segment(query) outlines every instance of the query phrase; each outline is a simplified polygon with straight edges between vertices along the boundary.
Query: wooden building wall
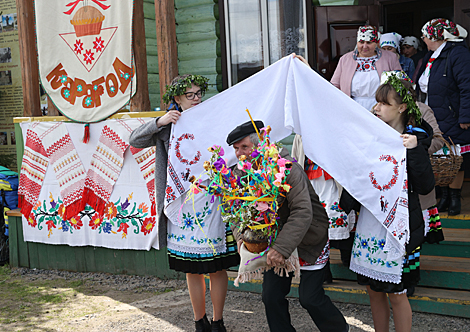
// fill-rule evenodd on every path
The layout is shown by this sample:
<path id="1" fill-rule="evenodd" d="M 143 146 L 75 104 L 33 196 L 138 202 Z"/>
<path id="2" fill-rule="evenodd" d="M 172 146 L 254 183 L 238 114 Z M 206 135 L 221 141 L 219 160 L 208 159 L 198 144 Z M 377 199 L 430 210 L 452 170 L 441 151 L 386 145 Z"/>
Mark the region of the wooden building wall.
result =
<path id="1" fill-rule="evenodd" d="M 221 53 L 219 36 L 218 7 L 217 0 L 175 0 L 175 11 L 179 74 L 199 74 L 208 77 L 211 85 L 206 95 L 206 99 L 218 93 L 222 87 Z M 152 109 L 160 106 L 160 88 L 159 81 L 155 13 L 154 0 L 144 0 L 144 12 L 147 53 L 147 62 L 150 100 Z"/>

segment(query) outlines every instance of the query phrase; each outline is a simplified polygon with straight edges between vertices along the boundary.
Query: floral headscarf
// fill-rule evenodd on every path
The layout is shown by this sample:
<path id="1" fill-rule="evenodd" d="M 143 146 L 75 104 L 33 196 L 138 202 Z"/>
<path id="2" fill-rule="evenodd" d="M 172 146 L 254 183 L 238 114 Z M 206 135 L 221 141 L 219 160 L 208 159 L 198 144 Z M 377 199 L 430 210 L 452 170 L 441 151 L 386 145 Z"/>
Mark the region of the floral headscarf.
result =
<path id="1" fill-rule="evenodd" d="M 357 32 L 357 42 L 364 41 L 369 41 L 377 43 L 379 43 L 380 39 L 380 34 L 377 29 L 377 28 L 373 26 L 368 25 L 366 26 L 360 26 Z"/>
<path id="2" fill-rule="evenodd" d="M 428 38 L 433 41 L 441 40 L 445 40 L 462 41 L 467 36 L 467 32 L 464 28 L 457 24 L 449 20 L 441 18 L 437 18 L 429 21 L 423 26 L 421 30 L 424 36 Z"/>
<path id="3" fill-rule="evenodd" d="M 398 54 L 400 51 L 400 41 L 402 40 L 402 36 L 397 33 L 393 32 L 391 33 L 387 33 L 382 35 L 380 39 L 380 47 L 389 46 L 391 46 L 398 50 Z"/>

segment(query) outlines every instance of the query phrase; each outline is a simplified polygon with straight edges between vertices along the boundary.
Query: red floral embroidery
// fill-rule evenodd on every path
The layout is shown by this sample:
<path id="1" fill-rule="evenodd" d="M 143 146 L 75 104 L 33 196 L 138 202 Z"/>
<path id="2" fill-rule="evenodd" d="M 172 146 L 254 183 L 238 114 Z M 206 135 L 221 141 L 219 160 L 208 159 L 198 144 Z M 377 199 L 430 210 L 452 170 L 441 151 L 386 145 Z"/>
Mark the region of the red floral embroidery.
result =
<path id="1" fill-rule="evenodd" d="M 197 151 L 196 155 L 193 160 L 189 161 L 186 159 L 182 157 L 182 155 L 180 151 L 180 147 L 181 141 L 182 141 L 186 139 L 194 140 L 194 135 L 186 133 L 185 133 L 178 138 L 176 143 L 175 148 L 176 155 L 179 161 L 184 164 L 188 165 L 192 165 L 198 163 L 202 155 L 200 151 Z"/>
<path id="2" fill-rule="evenodd" d="M 95 60 L 93 56 L 95 54 L 93 53 L 92 52 L 90 48 L 88 51 L 87 49 L 84 55 L 84 61 L 87 63 L 85 64 L 90 64 Z"/>
<path id="3" fill-rule="evenodd" d="M 102 223 L 103 222 L 103 218 L 97 213 L 95 213 L 89 222 L 89 226 L 94 230 L 98 228 Z"/>
<path id="4" fill-rule="evenodd" d="M 141 230 L 144 234 L 145 235 L 149 234 L 153 229 L 156 223 L 155 218 L 145 218 L 141 227 Z"/>
<path id="5" fill-rule="evenodd" d="M 122 232 L 127 235 L 127 230 L 129 227 L 130 226 L 126 223 L 122 223 L 119 227 L 117 231 L 118 232 Z"/>
<path id="6" fill-rule="evenodd" d="M 69 220 L 71 226 L 75 229 L 80 229 L 83 225 L 83 223 L 79 216 L 75 216 L 71 218 L 70 221 Z"/>
<path id="7" fill-rule="evenodd" d="M 33 213 L 32 212 L 28 218 L 28 225 L 29 225 L 34 228 L 35 226 L 36 228 L 37 222 Z"/>
<path id="8" fill-rule="evenodd" d="M 374 175 L 374 172 L 370 172 L 369 175 L 372 185 L 377 189 L 381 191 L 385 191 L 390 189 L 396 184 L 399 173 L 398 170 L 398 163 L 394 157 L 389 155 L 382 155 L 379 159 L 380 161 L 384 161 L 391 162 L 394 164 L 393 171 L 394 173 L 391 179 L 387 184 L 382 186 L 378 184 L 377 180 Z"/>
<path id="9" fill-rule="evenodd" d="M 74 52 L 75 52 L 80 55 L 83 50 L 83 44 L 80 40 L 76 40 L 76 44 L 75 42 L 74 47 L 75 47 Z"/>
<path id="10" fill-rule="evenodd" d="M 100 38 L 102 37 L 96 37 L 95 41 L 93 41 L 94 46 L 93 47 L 97 52 L 101 52 L 104 48 L 104 41 Z"/>

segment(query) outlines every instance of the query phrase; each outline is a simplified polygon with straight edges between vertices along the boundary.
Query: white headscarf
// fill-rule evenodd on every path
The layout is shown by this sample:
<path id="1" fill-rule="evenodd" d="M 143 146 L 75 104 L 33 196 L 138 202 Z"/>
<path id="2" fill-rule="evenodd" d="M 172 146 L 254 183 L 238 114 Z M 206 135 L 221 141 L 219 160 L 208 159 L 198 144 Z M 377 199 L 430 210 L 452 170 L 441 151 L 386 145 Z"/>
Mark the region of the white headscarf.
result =
<path id="1" fill-rule="evenodd" d="M 418 50 L 419 46 L 419 43 L 418 38 L 417 38 L 413 36 L 408 36 L 404 37 L 401 44 L 404 45 L 408 45 L 413 47 Z"/>
<path id="2" fill-rule="evenodd" d="M 391 33 L 387 33 L 382 35 L 380 39 L 380 47 L 389 46 L 391 46 L 397 49 L 398 54 L 400 51 L 400 41 L 402 40 L 402 36 L 397 33 L 393 32 Z"/>

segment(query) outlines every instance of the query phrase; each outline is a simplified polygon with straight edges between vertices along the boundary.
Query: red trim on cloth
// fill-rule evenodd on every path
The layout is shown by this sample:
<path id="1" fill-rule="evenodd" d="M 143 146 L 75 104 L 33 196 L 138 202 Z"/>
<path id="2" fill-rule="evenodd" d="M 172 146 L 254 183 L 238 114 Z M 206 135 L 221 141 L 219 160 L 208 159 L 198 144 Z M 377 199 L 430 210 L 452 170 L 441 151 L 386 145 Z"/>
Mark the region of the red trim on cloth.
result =
<path id="1" fill-rule="evenodd" d="M 89 188 L 85 188 L 83 192 L 83 197 L 82 199 L 83 205 L 77 213 L 85 208 L 86 203 L 87 204 L 95 210 L 99 215 L 103 215 L 104 213 L 105 207 L 107 202 L 97 195 L 93 190 Z"/>
<path id="2" fill-rule="evenodd" d="M 69 220 L 73 217 L 79 214 L 84 208 L 86 204 L 86 201 L 82 199 L 82 200 L 75 201 L 69 205 L 65 207 L 64 215 L 63 215 L 62 219 L 65 220 Z"/>
<path id="3" fill-rule="evenodd" d="M 323 173 L 321 168 L 318 168 L 314 170 L 307 170 L 305 171 L 307 175 L 309 180 L 315 179 L 320 177 L 324 174 Z"/>
<path id="4" fill-rule="evenodd" d="M 330 175 L 325 171 L 321 168 L 319 166 L 317 169 L 313 170 L 305 170 L 309 180 L 315 179 L 321 177 L 323 174 L 325 179 L 326 180 L 332 179 L 332 176 Z"/>
<path id="5" fill-rule="evenodd" d="M 19 195 L 18 198 L 18 206 L 21 210 L 22 215 L 26 217 L 27 218 L 31 212 L 33 208 L 33 205 L 29 203 L 23 195 Z"/>

